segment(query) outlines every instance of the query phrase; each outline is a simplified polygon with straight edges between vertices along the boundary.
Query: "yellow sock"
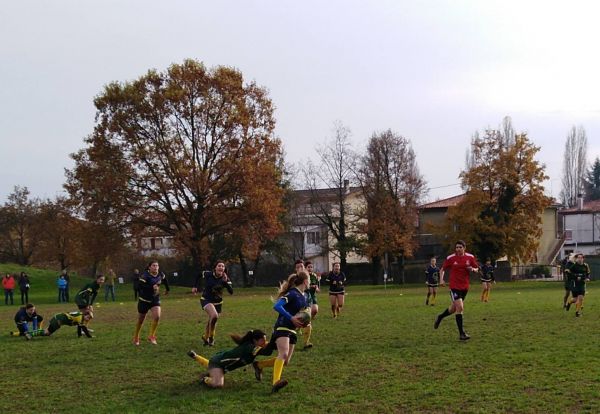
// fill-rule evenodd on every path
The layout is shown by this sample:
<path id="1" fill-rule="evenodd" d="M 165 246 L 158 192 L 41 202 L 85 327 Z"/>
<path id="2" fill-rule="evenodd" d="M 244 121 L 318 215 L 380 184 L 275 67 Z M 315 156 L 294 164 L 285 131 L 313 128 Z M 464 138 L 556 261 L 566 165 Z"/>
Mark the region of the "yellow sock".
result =
<path id="1" fill-rule="evenodd" d="M 212 383 L 212 379 L 209 377 L 205 377 L 204 380 L 205 383 L 209 385 Z"/>
<path id="2" fill-rule="evenodd" d="M 20 332 L 18 331 L 11 331 L 11 336 L 20 336 Z"/>
<path id="3" fill-rule="evenodd" d="M 489 300 L 490 295 L 491 291 L 492 290 L 488 290 L 486 294 L 486 300 Z"/>
<path id="4" fill-rule="evenodd" d="M 304 334 L 305 336 L 304 345 L 306 345 L 310 343 L 310 339 L 312 332 L 312 325 L 310 324 L 304 328 Z"/>
<path id="5" fill-rule="evenodd" d="M 159 322 L 158 320 L 152 320 L 151 327 L 150 326 L 150 331 L 149 335 L 152 337 L 156 336 L 156 333 Z"/>
<path id="6" fill-rule="evenodd" d="M 135 333 L 134 334 L 134 338 L 139 338 L 140 331 L 143 323 L 138 320 L 136 323 Z"/>
<path id="7" fill-rule="evenodd" d="M 435 293 L 434 295 L 432 295 L 430 302 L 430 304 L 435 304 L 436 297 Z"/>
<path id="8" fill-rule="evenodd" d="M 260 369 L 267 367 L 273 367 L 275 362 L 278 359 L 275 357 L 267 359 L 264 360 L 258 361 L 257 360 L 256 364 Z"/>
<path id="9" fill-rule="evenodd" d="M 216 325 L 210 330 L 209 335 L 209 337 L 213 337 L 214 338 L 216 331 Z"/>
<path id="10" fill-rule="evenodd" d="M 582 303 L 581 302 L 577 302 L 576 305 L 576 310 L 577 312 L 581 311 L 582 305 Z"/>
<path id="11" fill-rule="evenodd" d="M 201 356 L 196 354 L 196 355 L 194 358 L 198 363 L 205 367 L 208 367 L 209 360 Z"/>
<path id="12" fill-rule="evenodd" d="M 284 360 L 277 357 L 274 363 L 273 378 L 273 385 L 281 379 L 281 377 L 284 365 Z"/>

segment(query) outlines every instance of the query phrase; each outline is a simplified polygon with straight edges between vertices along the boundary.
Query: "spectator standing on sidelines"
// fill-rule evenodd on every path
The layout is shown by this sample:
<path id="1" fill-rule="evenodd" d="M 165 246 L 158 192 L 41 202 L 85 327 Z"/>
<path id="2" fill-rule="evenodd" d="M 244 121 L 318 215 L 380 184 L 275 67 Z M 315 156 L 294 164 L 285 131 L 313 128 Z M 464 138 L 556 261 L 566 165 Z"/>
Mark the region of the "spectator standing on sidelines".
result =
<path id="1" fill-rule="evenodd" d="M 105 302 L 109 301 L 108 300 L 109 295 L 110 293 L 113 303 L 115 300 L 115 282 L 116 276 L 113 270 L 114 269 L 109 269 L 106 276 L 104 285 L 105 297 Z"/>
<path id="2" fill-rule="evenodd" d="M 132 285 L 134 293 L 134 299 L 137 300 L 138 298 L 139 280 L 140 274 L 138 268 L 134 269 L 131 281 L 132 281 Z"/>
<path id="3" fill-rule="evenodd" d="M 21 305 L 25 305 L 29 302 L 28 293 L 30 286 L 30 282 L 28 276 L 25 272 L 21 272 L 20 275 L 18 282 L 20 290 L 21 296 Z"/>
<path id="4" fill-rule="evenodd" d="M 13 298 L 15 286 L 15 281 L 14 277 L 10 274 L 9 275 L 8 272 L 2 280 L 2 285 L 4 290 L 5 296 L 5 303 L 7 306 L 10 298 L 10 304 L 13 305 L 14 303 L 14 298 Z"/>
<path id="5" fill-rule="evenodd" d="M 66 286 L 64 294 L 65 300 L 65 302 L 69 302 L 70 300 L 70 277 L 66 269 L 65 268 L 62 272 L 62 274 L 67 283 Z"/>
<path id="6" fill-rule="evenodd" d="M 57 281 L 58 293 L 58 302 L 60 303 L 64 302 L 66 303 L 67 301 L 66 296 L 66 292 L 68 284 L 64 274 L 61 274 L 58 279 Z"/>

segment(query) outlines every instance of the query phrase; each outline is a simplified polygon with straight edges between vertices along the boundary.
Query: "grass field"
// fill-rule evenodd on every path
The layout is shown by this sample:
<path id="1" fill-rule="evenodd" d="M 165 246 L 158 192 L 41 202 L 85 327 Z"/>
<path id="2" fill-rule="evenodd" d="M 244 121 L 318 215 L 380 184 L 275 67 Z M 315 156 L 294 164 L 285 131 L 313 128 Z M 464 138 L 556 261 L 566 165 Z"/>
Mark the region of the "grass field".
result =
<path id="1" fill-rule="evenodd" d="M 276 317 L 269 298 L 275 289 L 236 289 L 235 295 L 225 297 L 224 312 L 218 326 L 216 348 L 201 347 L 200 334 L 206 316 L 200 312 L 198 299 L 179 287 L 163 300 L 163 318 L 158 331 L 158 346 L 143 342 L 139 349 L 130 344 L 137 310 L 129 284 L 118 288 L 117 302 L 105 303 L 100 293 L 93 324 L 95 339 L 77 338 L 75 327 L 63 327 L 50 338 L 38 337 L 31 341 L 7 336 L 17 306 L 0 306 L 1 385 L 0 413 L 49 412 L 132 413 L 233 413 L 306 413 L 500 412 L 529 413 L 600 412 L 598 389 L 600 375 L 599 322 L 600 304 L 594 283 L 589 285 L 583 318 L 561 309 L 562 285 L 554 282 L 520 282 L 494 285 L 489 304 L 479 302 L 480 286 L 473 285 L 466 302 L 465 327 L 473 339 L 465 343 L 459 342 L 453 317 L 447 318 L 436 332 L 431 328 L 435 317 L 450 301 L 443 288 L 435 307 L 424 306 L 425 286 L 396 287 L 348 286 L 347 303 L 339 320 L 331 319 L 324 294 L 320 294 L 321 312 L 314 324 L 313 350 L 296 352 L 282 375 L 291 383 L 277 395 L 270 395 L 270 370 L 261 383 L 255 381 L 252 368 L 236 370 L 226 375 L 224 390 L 208 390 L 197 385 L 201 367 L 185 355 L 190 348 L 206 356 L 233 345 L 225 334 L 259 328 L 269 331 Z M 47 319 L 57 312 L 75 310 L 75 306 L 55 304 L 54 274 L 41 273 L 33 279 L 31 298 Z"/>

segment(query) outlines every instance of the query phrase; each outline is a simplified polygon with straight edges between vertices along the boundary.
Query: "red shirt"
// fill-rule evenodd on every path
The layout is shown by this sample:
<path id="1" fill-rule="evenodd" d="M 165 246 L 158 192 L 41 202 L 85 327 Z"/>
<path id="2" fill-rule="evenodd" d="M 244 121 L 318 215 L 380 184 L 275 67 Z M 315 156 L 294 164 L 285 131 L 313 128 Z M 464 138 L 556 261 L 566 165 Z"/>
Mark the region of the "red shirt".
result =
<path id="1" fill-rule="evenodd" d="M 469 290 L 469 271 L 466 267 L 479 268 L 478 263 L 473 255 L 465 252 L 464 255 L 460 256 L 456 254 L 451 255 L 446 258 L 442 266 L 443 271 L 450 269 L 450 274 L 449 285 L 450 289 L 459 290 Z"/>

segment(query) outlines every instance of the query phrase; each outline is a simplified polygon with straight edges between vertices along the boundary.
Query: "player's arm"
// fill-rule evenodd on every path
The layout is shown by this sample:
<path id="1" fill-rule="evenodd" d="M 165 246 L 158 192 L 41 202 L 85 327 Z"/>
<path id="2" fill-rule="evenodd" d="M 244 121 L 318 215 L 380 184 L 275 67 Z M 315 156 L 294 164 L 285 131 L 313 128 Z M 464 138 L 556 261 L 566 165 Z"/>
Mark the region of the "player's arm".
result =
<path id="1" fill-rule="evenodd" d="M 167 276 L 163 272 L 162 280 L 162 284 L 164 284 L 166 290 L 165 295 L 166 295 L 170 292 L 170 288 Z"/>
<path id="2" fill-rule="evenodd" d="M 227 278 L 226 280 L 225 287 L 231 296 L 233 293 L 232 283 L 231 280 Z"/>
<path id="3" fill-rule="evenodd" d="M 200 282 L 203 277 L 204 279 L 204 271 L 201 271 L 200 273 L 196 275 L 193 287 L 192 288 L 192 293 L 195 294 L 198 292 L 201 284 Z"/>
<path id="4" fill-rule="evenodd" d="M 442 267 L 439 272 L 439 278 L 440 276 L 439 282 L 440 286 L 445 286 L 444 275 L 445 275 L 445 271 L 444 267 Z"/>

